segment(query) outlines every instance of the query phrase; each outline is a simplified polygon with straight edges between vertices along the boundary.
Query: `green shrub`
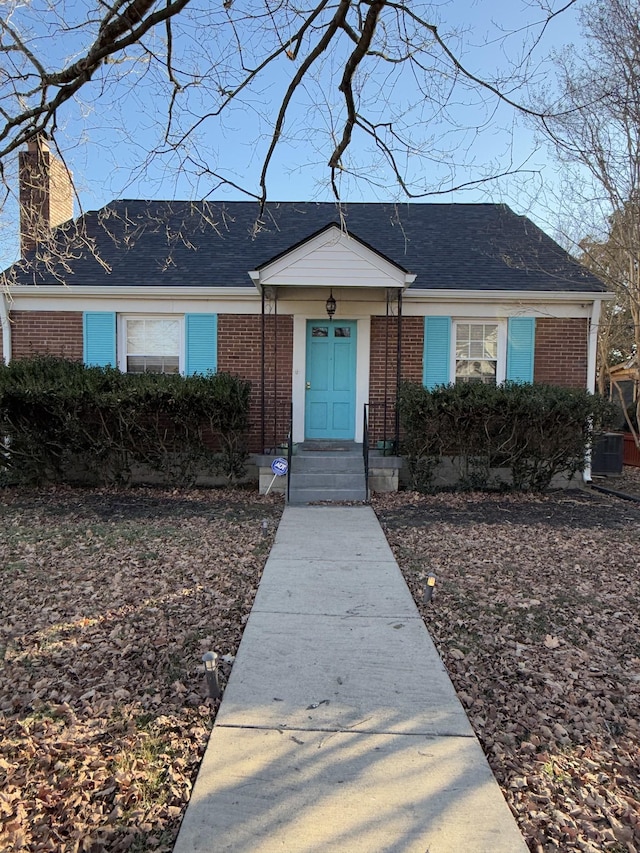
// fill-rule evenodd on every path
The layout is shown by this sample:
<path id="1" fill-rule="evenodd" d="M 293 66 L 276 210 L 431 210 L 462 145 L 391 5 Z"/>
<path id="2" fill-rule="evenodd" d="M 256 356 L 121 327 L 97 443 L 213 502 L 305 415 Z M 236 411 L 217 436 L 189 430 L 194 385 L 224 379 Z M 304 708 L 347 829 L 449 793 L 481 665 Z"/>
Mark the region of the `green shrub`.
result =
<path id="1" fill-rule="evenodd" d="M 399 409 L 403 435 L 403 452 L 408 460 L 413 479 L 412 487 L 422 490 L 430 487 L 432 480 L 425 472 L 432 474 L 437 463 L 447 456 L 458 464 L 458 486 L 462 488 L 484 488 L 492 486 L 491 471 L 496 468 L 510 469 L 512 487 L 521 490 L 545 490 L 555 474 L 564 473 L 570 477 L 584 468 L 586 455 L 595 434 L 609 424 L 615 415 L 614 408 L 602 398 L 582 390 L 547 385 L 506 383 L 497 387 L 474 382 L 428 389 L 414 383 L 404 383 L 399 394 Z"/>
<path id="2" fill-rule="evenodd" d="M 113 368 L 86 367 L 80 363 L 49 357 L 37 357 L 0 366 L 0 432 L 5 438 L 5 450 L 0 462 L 11 479 L 18 482 L 66 482 L 86 471 L 91 478 L 105 482 L 127 482 L 133 465 L 144 465 L 163 474 L 168 482 L 184 485 L 193 482 L 198 474 L 222 474 L 231 479 L 242 476 L 246 459 L 250 383 L 226 374 L 182 377 L 177 375 L 125 374 Z"/>

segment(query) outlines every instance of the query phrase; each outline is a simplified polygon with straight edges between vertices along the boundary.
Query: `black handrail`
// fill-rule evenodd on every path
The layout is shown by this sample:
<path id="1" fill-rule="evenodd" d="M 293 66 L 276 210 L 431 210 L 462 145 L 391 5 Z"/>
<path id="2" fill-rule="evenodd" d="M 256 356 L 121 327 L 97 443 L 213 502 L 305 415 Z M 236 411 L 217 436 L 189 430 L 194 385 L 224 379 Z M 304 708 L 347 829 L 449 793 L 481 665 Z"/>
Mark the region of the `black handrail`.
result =
<path id="1" fill-rule="evenodd" d="M 364 403 L 363 422 L 363 451 L 364 463 L 365 485 L 365 500 L 368 502 L 370 498 L 369 491 L 369 435 L 368 412 L 369 403 Z"/>
<path id="2" fill-rule="evenodd" d="M 293 411 L 293 402 L 290 402 L 290 416 L 289 429 L 287 437 L 287 478 L 286 501 L 289 504 L 290 496 L 291 470 L 292 456 L 292 433 Z"/>

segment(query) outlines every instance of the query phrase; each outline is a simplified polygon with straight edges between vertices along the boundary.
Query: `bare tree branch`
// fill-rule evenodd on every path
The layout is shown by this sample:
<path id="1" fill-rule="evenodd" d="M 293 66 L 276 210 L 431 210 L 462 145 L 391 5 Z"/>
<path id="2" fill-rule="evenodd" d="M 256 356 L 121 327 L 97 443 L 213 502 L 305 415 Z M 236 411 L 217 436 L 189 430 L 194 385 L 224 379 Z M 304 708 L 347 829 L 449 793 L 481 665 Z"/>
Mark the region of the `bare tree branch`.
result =
<path id="1" fill-rule="evenodd" d="M 607 282 L 616 295 L 611 316 L 605 317 L 600 330 L 600 371 L 604 375 L 613 361 L 640 352 L 640 24 L 640 3 L 636 0 L 595 0 L 583 9 L 582 23 L 586 39 L 586 49 L 582 55 L 574 49 L 559 57 L 557 65 L 557 90 L 543 94 L 547 102 L 559 107 L 555 115 L 548 114 L 539 125 L 567 174 L 567 194 L 579 222 L 593 222 L 595 235 L 581 240 L 582 262 Z M 640 447 L 640 435 L 634 430 L 635 441 Z"/>
<path id="2" fill-rule="evenodd" d="M 53 73 L 45 72 L 43 66 L 22 47 L 19 38 L 11 32 L 12 37 L 38 69 L 41 76 L 41 100 L 37 105 L 20 113 L 7 121 L 0 133 L 0 142 L 6 140 L 4 147 L 0 148 L 0 159 L 47 129 L 54 122 L 57 110 L 90 80 L 96 70 L 108 56 L 120 52 L 130 45 L 138 43 L 147 32 L 159 23 L 179 13 L 188 4 L 189 0 L 169 0 L 164 8 L 147 14 L 156 0 L 133 0 L 115 19 L 110 13 L 100 29 L 97 38 L 83 57 L 60 71 Z M 57 89 L 55 95 L 49 99 L 48 94 L 50 89 Z M 2 29 L 8 32 L 7 24 L 3 22 Z M 15 135 L 11 135 L 15 128 L 19 129 Z"/>
<path id="3" fill-rule="evenodd" d="M 270 145 L 265 157 L 260 178 L 260 184 L 262 191 L 261 202 L 262 208 L 267 198 L 266 177 L 270 162 L 282 132 L 287 110 L 295 91 L 314 62 L 328 46 L 335 34 L 341 26 L 350 6 L 350 0 L 340 0 L 336 13 L 319 41 L 307 56 L 294 76 L 285 93 L 276 121 Z"/>
<path id="4" fill-rule="evenodd" d="M 139 175 L 156 158 L 169 170 L 184 166 L 206 196 L 225 179 L 229 186 L 265 201 L 277 149 L 288 139 L 300 140 L 327 166 L 326 176 L 337 199 L 351 175 L 373 180 L 367 157 L 411 198 L 440 192 L 445 176 L 449 187 L 474 186 L 512 171 L 499 157 L 478 171 L 471 156 L 465 164 L 461 154 L 501 106 L 543 122 L 549 118 L 549 110 L 533 106 L 525 100 L 530 58 L 547 26 L 578 0 L 552 0 L 522 28 L 522 61 L 497 77 L 484 68 L 465 59 L 465 41 L 439 19 L 447 9 L 435 3 L 400 0 L 235 0 L 197 6 L 189 0 L 77 0 L 78 8 L 57 8 L 45 19 L 38 13 L 41 0 L 8 0 L 0 15 L 0 101 L 0 161 L 40 134 L 55 135 L 62 118 L 66 121 L 83 95 L 89 111 L 111 96 L 114 104 L 139 99 L 141 113 L 153 112 L 159 119 L 154 137 L 138 163 Z M 224 132 L 241 110 L 256 116 L 254 140 L 242 139 L 254 161 L 252 176 L 228 172 L 216 149 L 226 143 Z M 464 118 L 475 107 L 483 113 L 477 120 Z M 435 176 L 419 166 L 420 158 L 428 161 Z M 500 41 L 512 34 L 500 31 Z"/>

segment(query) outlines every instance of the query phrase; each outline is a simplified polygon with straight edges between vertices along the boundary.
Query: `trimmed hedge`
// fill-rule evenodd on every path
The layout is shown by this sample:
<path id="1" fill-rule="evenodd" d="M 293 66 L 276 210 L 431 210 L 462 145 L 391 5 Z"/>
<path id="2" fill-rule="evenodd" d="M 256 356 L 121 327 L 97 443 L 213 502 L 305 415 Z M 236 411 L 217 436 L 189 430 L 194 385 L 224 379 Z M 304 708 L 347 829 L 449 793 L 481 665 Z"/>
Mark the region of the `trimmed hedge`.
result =
<path id="1" fill-rule="evenodd" d="M 134 464 L 161 473 L 168 483 L 183 485 L 192 484 L 198 474 L 223 475 L 232 480 L 242 476 L 245 470 L 250 384 L 228 374 L 190 376 L 146 374 L 124 374 L 114 368 L 86 367 L 80 363 L 41 355 L 0 366 L 0 434 L 6 438 L 0 464 L 10 482 L 35 483 L 46 481 L 62 483 L 87 478 L 105 483 L 128 483 Z"/>
<path id="2" fill-rule="evenodd" d="M 615 408 L 601 397 L 582 390 L 539 384 L 507 383 L 496 387 L 479 383 L 464 383 L 427 390 L 421 385 L 406 382 L 400 390 L 399 409 L 403 435 L 402 451 L 409 461 L 413 488 L 427 491 L 432 488 L 435 469 L 444 457 L 455 459 L 459 466 L 459 488 L 487 488 L 497 484 L 492 478 L 492 468 L 509 469 L 513 489 L 542 491 L 547 488 L 556 474 L 564 473 L 570 477 L 584 468 L 586 455 L 596 434 L 615 419 Z"/>

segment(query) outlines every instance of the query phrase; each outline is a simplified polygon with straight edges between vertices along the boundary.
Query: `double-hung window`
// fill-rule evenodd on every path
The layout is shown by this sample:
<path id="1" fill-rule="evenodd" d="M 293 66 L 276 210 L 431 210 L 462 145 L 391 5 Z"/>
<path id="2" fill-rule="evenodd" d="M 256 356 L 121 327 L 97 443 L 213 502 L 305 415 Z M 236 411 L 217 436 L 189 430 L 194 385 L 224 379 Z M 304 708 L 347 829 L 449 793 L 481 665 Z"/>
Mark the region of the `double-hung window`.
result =
<path id="1" fill-rule="evenodd" d="M 497 321 L 456 320 L 453 324 L 452 363 L 451 375 L 455 383 L 468 382 L 479 382 L 492 385 L 499 384 L 505 380 L 506 356 L 506 328 L 504 323 Z"/>
<path id="2" fill-rule="evenodd" d="M 217 372 L 217 314 L 206 312 L 157 315 L 129 314 L 100 311 L 88 311 L 83 314 L 83 360 L 85 364 L 95 366 L 116 366 L 124 373 L 160 373 L 192 375 L 196 374 L 209 375 Z"/>
<path id="3" fill-rule="evenodd" d="M 507 380 L 515 382 L 534 382 L 535 317 L 519 316 L 506 319 L 472 318 L 453 318 L 448 316 L 428 315 L 425 319 L 424 333 L 423 382 L 427 388 L 464 382 L 481 382 L 487 384 L 500 384 Z"/>
<path id="4" fill-rule="evenodd" d="M 184 330 L 183 317 L 163 316 L 145 316 L 141 317 L 122 315 L 120 321 L 119 367 L 125 373 L 183 373 L 182 359 Z"/>

